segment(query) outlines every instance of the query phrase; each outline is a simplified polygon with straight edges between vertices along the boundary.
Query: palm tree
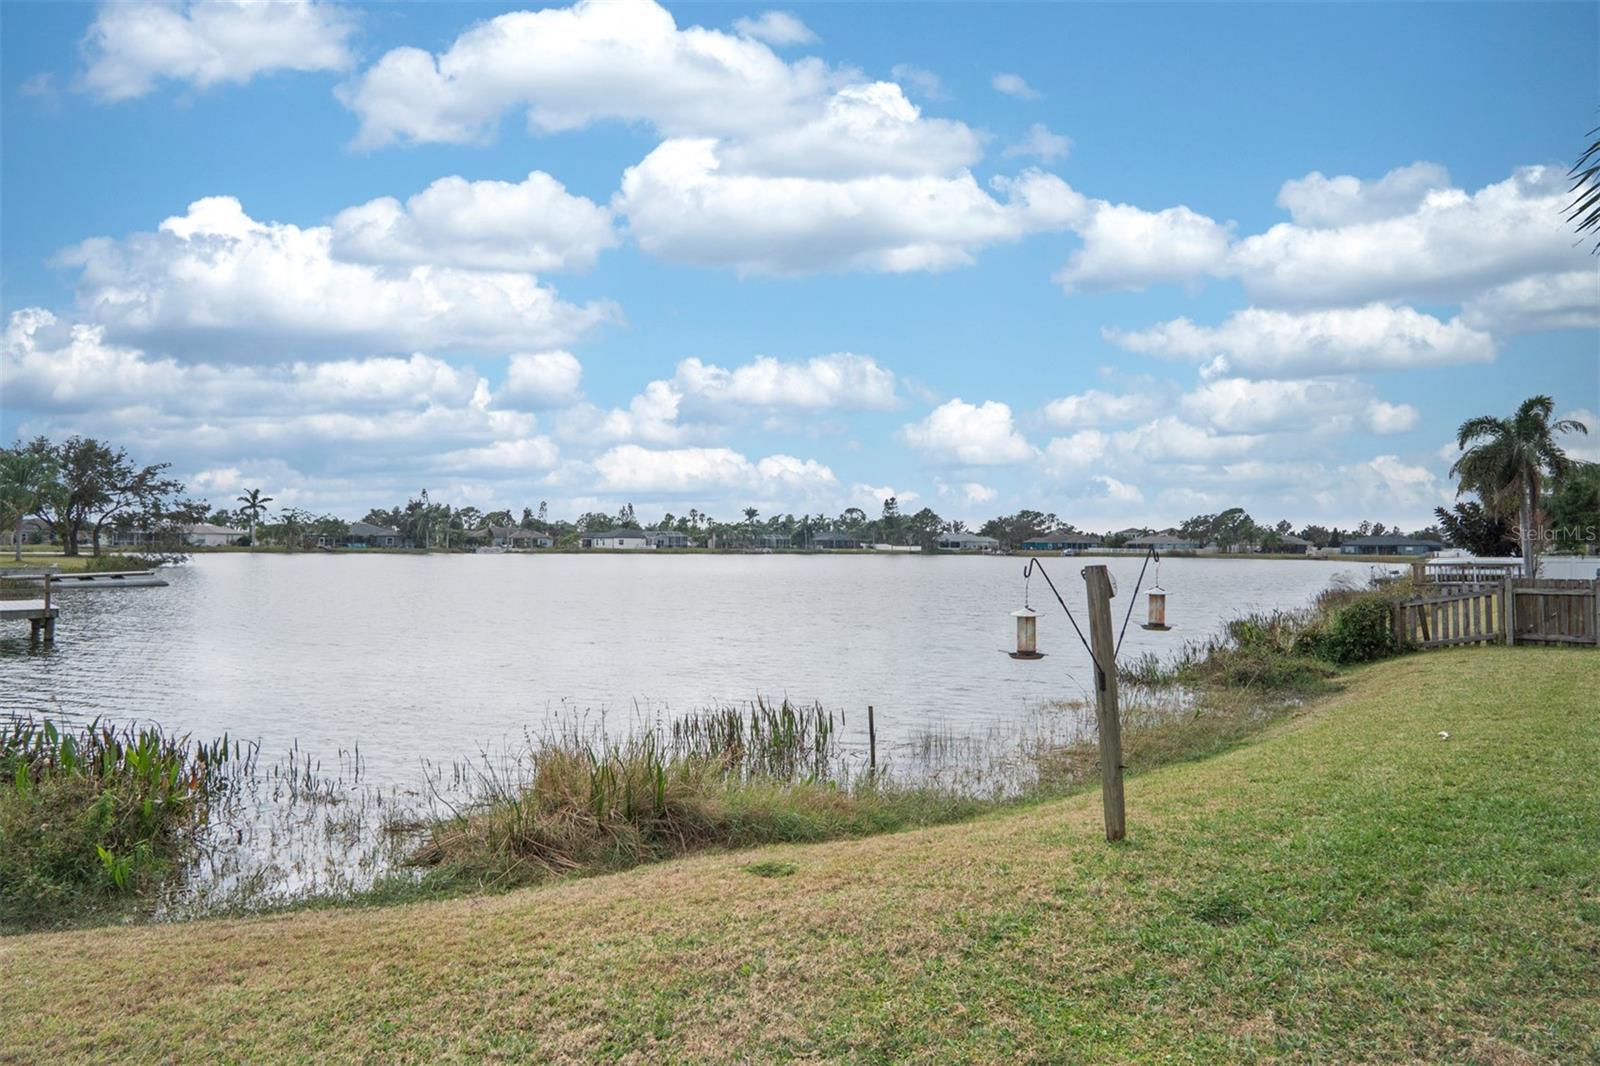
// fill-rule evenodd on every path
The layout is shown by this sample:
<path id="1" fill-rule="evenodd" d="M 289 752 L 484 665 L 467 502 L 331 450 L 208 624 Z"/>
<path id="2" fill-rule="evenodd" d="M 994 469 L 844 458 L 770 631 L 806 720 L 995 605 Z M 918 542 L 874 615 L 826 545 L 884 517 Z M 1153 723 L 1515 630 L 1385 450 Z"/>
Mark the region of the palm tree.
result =
<path id="1" fill-rule="evenodd" d="M 1585 424 L 1569 419 L 1550 421 L 1555 407 L 1551 398 L 1540 394 L 1524 401 L 1510 419 L 1482 416 L 1466 420 L 1458 430 L 1458 447 L 1464 451 L 1449 472 L 1459 479 L 1458 493 L 1475 490 L 1491 510 L 1506 515 L 1518 512 L 1525 577 L 1535 576 L 1536 507 L 1544 477 L 1560 478 L 1571 470 L 1573 463 L 1555 441 L 1555 435 L 1574 432 L 1588 434 Z"/>
<path id="2" fill-rule="evenodd" d="M 260 488 L 252 488 L 244 495 L 237 497 L 237 501 L 243 505 L 240 510 L 249 517 L 249 531 L 251 551 L 255 551 L 257 544 L 256 531 L 258 518 L 266 512 L 266 504 L 273 502 L 273 498 L 262 496 Z"/>

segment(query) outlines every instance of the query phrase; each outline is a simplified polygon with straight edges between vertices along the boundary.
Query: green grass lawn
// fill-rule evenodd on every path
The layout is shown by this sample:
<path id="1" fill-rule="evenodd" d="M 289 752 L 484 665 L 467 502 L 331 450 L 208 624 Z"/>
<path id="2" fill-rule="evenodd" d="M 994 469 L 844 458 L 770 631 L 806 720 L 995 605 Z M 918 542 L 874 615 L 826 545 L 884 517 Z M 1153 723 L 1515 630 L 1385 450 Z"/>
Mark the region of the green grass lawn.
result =
<path id="1" fill-rule="evenodd" d="M 1094 793 L 937 828 L 841 842 L 704 856 L 503 895 L 375 909 L 313 910 L 263 918 L 33 935 L 0 940 L 0 1058 L 303 1060 L 312 1058 L 675 1061 L 1066 1062 L 1226 1060 L 1588 1062 L 1600 1057 L 1600 653 L 1478 647 L 1405 657 L 1351 672 L 1345 689 L 1243 749 L 1129 777 L 1129 841 L 1105 845 Z"/>

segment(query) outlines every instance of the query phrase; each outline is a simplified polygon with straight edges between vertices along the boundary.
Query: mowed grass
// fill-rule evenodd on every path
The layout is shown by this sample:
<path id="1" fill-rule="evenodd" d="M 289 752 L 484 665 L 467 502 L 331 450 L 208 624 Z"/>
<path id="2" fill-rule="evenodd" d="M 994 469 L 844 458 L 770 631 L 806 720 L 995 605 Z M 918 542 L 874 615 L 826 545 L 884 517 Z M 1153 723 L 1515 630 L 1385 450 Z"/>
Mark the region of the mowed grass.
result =
<path id="1" fill-rule="evenodd" d="M 310 911 L 256 919 L 34 935 L 0 940 L 0 1055 L 33 1062 L 67 1058 L 253 1060 L 508 1058 L 533 1061 L 1174 1062 L 1231 1060 L 1577 1062 L 1600 1060 L 1600 661 L 1592 651 L 1481 648 L 1403 657 L 1351 672 L 1345 689 L 1245 748 L 1129 778 L 1129 841 L 1103 843 L 1097 791 L 949 826 L 857 840 L 703 856 L 497 896 L 378 909 Z"/>

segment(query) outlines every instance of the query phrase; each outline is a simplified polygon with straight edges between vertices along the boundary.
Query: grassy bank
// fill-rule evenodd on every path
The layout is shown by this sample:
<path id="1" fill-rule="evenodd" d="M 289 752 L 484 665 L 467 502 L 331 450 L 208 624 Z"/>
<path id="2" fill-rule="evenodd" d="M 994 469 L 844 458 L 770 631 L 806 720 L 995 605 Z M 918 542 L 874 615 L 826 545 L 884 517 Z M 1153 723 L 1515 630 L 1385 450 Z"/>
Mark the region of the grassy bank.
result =
<path id="1" fill-rule="evenodd" d="M 494 897 L 358 911 L 319 911 L 250 920 L 0 939 L 0 1029 L 16 1057 L 405 1058 L 494 1055 L 544 1060 L 1173 1061 L 1274 1058 L 1335 1060 L 1590 1061 L 1600 1054 L 1600 813 L 1592 794 L 1600 770 L 1599 657 L 1586 652 L 1477 648 L 1396 659 L 1355 670 L 1346 689 L 1250 746 L 1129 778 L 1129 842 L 1106 846 L 1094 794 L 982 817 L 969 823 L 857 840 L 704 856 Z"/>

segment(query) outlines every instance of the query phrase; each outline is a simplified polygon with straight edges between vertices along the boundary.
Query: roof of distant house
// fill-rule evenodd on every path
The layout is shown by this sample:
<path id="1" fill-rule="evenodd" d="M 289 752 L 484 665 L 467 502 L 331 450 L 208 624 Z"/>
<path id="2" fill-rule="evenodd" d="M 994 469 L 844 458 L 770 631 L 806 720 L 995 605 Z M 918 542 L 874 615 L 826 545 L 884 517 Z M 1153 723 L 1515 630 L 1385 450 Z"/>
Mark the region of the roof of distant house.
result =
<path id="1" fill-rule="evenodd" d="M 349 524 L 349 535 L 356 537 L 391 536 L 399 536 L 398 530 L 388 527 L 377 525 L 363 521 L 356 521 Z"/>
<path id="2" fill-rule="evenodd" d="M 1442 547 L 1442 542 L 1435 539 L 1422 539 L 1406 536 L 1389 534 L 1347 538 L 1342 543 L 1346 545 L 1362 545 L 1366 546 L 1385 545 L 1423 546 L 1429 545 Z"/>
<path id="3" fill-rule="evenodd" d="M 239 536 L 244 535 L 245 531 L 211 523 L 195 523 L 182 526 L 183 533 Z"/>
<path id="4" fill-rule="evenodd" d="M 1025 538 L 1025 542 L 1064 542 L 1068 541 L 1084 543 L 1097 543 L 1101 541 L 1101 537 L 1097 534 L 1082 532 L 1074 530 L 1058 530 Z"/>
<path id="5" fill-rule="evenodd" d="M 584 535 L 589 539 L 646 539 L 646 534 L 639 528 L 615 528 L 602 531 L 594 531 Z"/>

